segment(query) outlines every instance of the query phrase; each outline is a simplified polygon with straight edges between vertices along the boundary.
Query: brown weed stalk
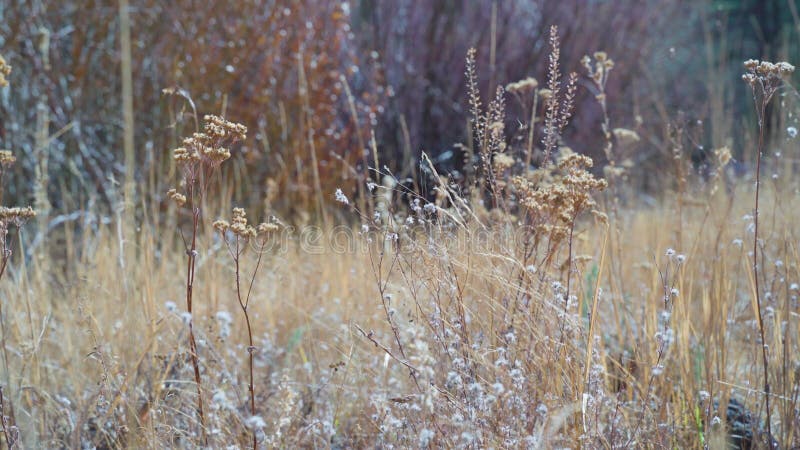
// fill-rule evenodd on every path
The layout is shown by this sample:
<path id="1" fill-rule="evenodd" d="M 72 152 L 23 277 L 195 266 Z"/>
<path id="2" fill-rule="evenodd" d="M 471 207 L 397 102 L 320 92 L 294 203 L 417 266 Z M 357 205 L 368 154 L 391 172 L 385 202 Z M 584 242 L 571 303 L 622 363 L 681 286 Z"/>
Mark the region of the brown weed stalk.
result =
<path id="1" fill-rule="evenodd" d="M 245 210 L 241 208 L 234 208 L 231 222 L 220 220 L 214 222 L 213 226 L 220 234 L 234 263 L 235 275 L 235 288 L 238 302 L 244 316 L 247 328 L 248 344 L 247 350 L 248 356 L 249 383 L 248 388 L 251 418 L 256 416 L 254 377 L 254 355 L 256 348 L 254 343 L 251 320 L 248 309 L 256 275 L 260 267 L 269 234 L 278 230 L 278 225 L 274 223 L 262 223 L 255 227 L 248 225 Z M 241 278 L 241 258 L 250 243 L 252 244 L 257 252 L 256 264 L 250 277 L 246 292 L 244 293 Z M 253 449 L 256 450 L 258 442 L 258 433 L 254 426 L 253 433 Z"/>
<path id="2" fill-rule="evenodd" d="M 743 75 L 743 79 L 751 88 L 757 115 L 759 132 L 756 167 L 756 186 L 754 212 L 754 227 L 753 258 L 752 263 L 754 275 L 755 298 L 760 338 L 764 377 L 763 382 L 767 420 L 767 431 L 770 440 L 772 439 L 770 397 L 769 366 L 762 313 L 762 305 L 759 288 L 758 243 L 760 176 L 764 146 L 765 118 L 767 106 L 774 95 L 783 84 L 783 78 L 788 76 L 796 69 L 790 64 L 785 62 L 773 63 L 751 59 L 743 63 L 748 72 Z"/>
<path id="3" fill-rule="evenodd" d="M 167 194 L 180 207 L 187 206 L 192 218 L 190 235 L 188 241 L 182 233 L 187 258 L 186 281 L 186 303 L 189 316 L 189 337 L 190 351 L 198 397 L 197 406 L 203 437 L 203 441 L 207 443 L 201 376 L 193 325 L 193 292 L 197 254 L 197 238 L 202 216 L 202 201 L 206 194 L 213 174 L 223 162 L 230 158 L 231 154 L 227 146 L 245 138 L 247 130 L 244 125 L 230 122 L 218 116 L 206 115 L 204 119 L 205 123 L 202 133 L 196 121 L 197 132 L 183 140 L 183 146 L 173 150 L 173 157 L 176 163 L 182 170 L 181 192 L 174 188 L 169 190 Z M 179 90 L 177 94 L 187 99 L 194 110 L 194 105 L 188 95 Z"/>

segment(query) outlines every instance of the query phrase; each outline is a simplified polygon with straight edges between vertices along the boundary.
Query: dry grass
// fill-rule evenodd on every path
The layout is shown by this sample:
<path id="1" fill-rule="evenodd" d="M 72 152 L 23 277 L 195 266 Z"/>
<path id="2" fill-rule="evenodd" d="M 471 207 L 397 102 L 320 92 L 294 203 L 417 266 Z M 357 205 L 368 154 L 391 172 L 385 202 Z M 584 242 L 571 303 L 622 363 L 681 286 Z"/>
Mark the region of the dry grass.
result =
<path id="1" fill-rule="evenodd" d="M 564 318 L 559 289 L 538 281 L 532 297 L 514 306 L 524 276 L 501 234 L 482 243 L 463 238 L 450 246 L 417 237 L 401 255 L 384 252 L 379 282 L 373 269 L 381 257 L 380 234 L 370 252 L 341 252 L 323 244 L 319 253 L 302 248 L 301 241 L 290 242 L 285 252 L 268 253 L 252 295 L 250 313 L 255 323 L 256 406 L 267 441 L 280 446 L 416 445 L 499 447 L 624 444 L 653 447 L 699 447 L 718 416 L 710 400 L 736 398 L 755 412 L 762 403 L 757 328 L 751 304 L 752 277 L 747 250 L 735 240 L 746 239 L 751 191 L 741 188 L 730 205 L 724 195 L 688 208 L 681 222 L 674 217 L 675 203 L 623 213 L 611 225 L 627 238 L 619 240 L 603 225 L 584 225 L 576 240 L 575 301 Z M 158 252 L 160 230 L 144 230 L 135 237 L 136 263 L 122 270 L 118 264 L 115 230 L 103 226 L 74 244 L 85 250 L 78 264 L 61 276 L 38 273 L 34 261 L 29 272 L 12 271 L 2 286 L 11 360 L 10 385 L 5 391 L 13 400 L 24 442 L 74 448 L 84 441 L 107 447 L 192 447 L 199 438 L 185 322 L 175 304 L 185 293 L 178 281 L 183 251 Z M 212 446 L 246 445 L 250 417 L 248 397 L 247 336 L 233 289 L 233 276 L 225 248 L 206 231 L 198 267 L 196 319 L 203 380 L 210 397 L 207 418 Z M 773 238 L 765 248 L 766 320 L 771 352 L 776 432 L 783 442 L 797 441 L 797 341 L 797 240 L 798 200 L 793 196 L 777 205 L 767 200 L 763 210 L 773 212 L 762 233 Z M 600 282 L 591 356 L 586 317 L 598 278 Z M 677 292 L 665 315 L 661 270 Z M 392 328 L 396 329 L 417 383 L 402 362 Z M 671 246 L 686 256 L 684 264 L 664 255 Z M 664 326 L 669 339 L 662 352 L 656 335 Z M 392 327 L 387 322 L 380 291 L 389 304 Z M 693 237 L 679 243 L 678 233 Z M 646 390 L 652 401 L 640 402 Z M 563 327 L 568 337 L 557 342 Z M 372 344 L 373 339 L 393 355 Z"/>

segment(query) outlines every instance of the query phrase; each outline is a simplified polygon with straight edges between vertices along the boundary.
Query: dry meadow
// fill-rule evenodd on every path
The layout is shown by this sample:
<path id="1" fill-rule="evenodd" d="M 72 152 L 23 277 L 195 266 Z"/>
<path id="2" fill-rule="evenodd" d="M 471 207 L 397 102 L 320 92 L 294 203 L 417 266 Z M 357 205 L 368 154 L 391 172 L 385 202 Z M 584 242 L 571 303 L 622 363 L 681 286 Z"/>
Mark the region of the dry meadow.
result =
<path id="1" fill-rule="evenodd" d="M 25 17 L 24 2 L 10 2 L 3 16 L 0 68 L 0 201 L 0 443 L 9 449 L 246 448 L 649 448 L 800 448 L 800 199 L 796 76 L 791 62 L 715 58 L 721 37 L 706 32 L 707 64 L 699 81 L 685 74 L 686 85 L 705 93 L 665 91 L 669 73 L 633 63 L 648 51 L 680 57 L 681 47 L 625 49 L 616 41 L 592 41 L 614 25 L 636 37 L 667 26 L 682 9 L 670 2 L 644 2 L 622 17 L 612 4 L 597 6 L 595 21 L 579 15 L 568 21 L 555 1 L 529 2 L 544 16 L 529 13 L 528 2 L 475 2 L 485 14 L 454 13 L 449 2 L 434 3 L 429 17 L 405 0 L 397 4 L 408 26 L 432 31 L 421 43 L 401 34 L 388 5 L 243 1 L 238 12 L 216 5 L 184 7 L 123 0 L 95 4 L 81 15 L 74 5 L 38 5 Z M 409 71 L 441 57 L 450 67 L 429 66 L 441 98 L 430 100 L 416 74 L 393 69 L 385 52 L 401 53 Z M 539 18 L 529 54 L 508 39 L 531 35 L 522 18 Z M 463 28 L 483 20 L 482 38 L 473 41 Z M 171 21 L 176 38 L 158 41 L 156 32 Z M 77 26 L 45 28 L 59 19 Z"/>

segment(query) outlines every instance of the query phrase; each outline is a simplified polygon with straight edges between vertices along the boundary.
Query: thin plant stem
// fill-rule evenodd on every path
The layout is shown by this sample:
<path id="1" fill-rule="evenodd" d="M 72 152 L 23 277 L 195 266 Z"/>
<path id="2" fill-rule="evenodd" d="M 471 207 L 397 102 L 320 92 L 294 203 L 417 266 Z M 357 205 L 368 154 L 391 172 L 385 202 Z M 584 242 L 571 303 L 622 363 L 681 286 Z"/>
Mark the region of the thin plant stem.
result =
<path id="1" fill-rule="evenodd" d="M 245 319 L 248 337 L 248 346 L 247 350 L 248 354 L 249 381 L 248 390 L 250 402 L 250 411 L 252 417 L 256 415 L 254 387 L 254 356 L 255 348 L 253 338 L 251 321 L 248 312 L 248 307 L 251 289 L 252 289 L 252 280 L 245 300 L 242 296 L 240 277 L 240 258 L 242 251 L 240 247 L 240 237 L 236 236 L 236 241 L 235 258 L 234 256 L 237 298 Z M 255 428 L 253 431 L 253 449 L 257 450 L 257 434 Z M 260 251 L 258 260 L 260 265 L 262 254 Z M 258 269 L 258 265 L 253 274 L 253 278 Z"/>
<path id="2" fill-rule="evenodd" d="M 10 450 L 15 447 L 16 441 L 12 440 L 11 435 L 9 431 L 9 427 L 7 423 L 5 412 L 5 398 L 3 394 L 3 389 L 4 388 L 0 387 L 0 427 L 2 427 L 2 432 L 5 438 L 6 444 L 8 449 Z"/>
<path id="3" fill-rule="evenodd" d="M 767 419 L 767 427 L 768 439 L 772 440 L 771 423 L 770 393 L 769 372 L 769 365 L 767 353 L 767 345 L 765 338 L 760 291 L 759 289 L 758 256 L 759 208 L 760 188 L 760 177 L 764 138 L 764 118 L 766 109 L 766 105 L 770 98 L 769 96 L 765 96 L 761 102 L 758 120 L 759 128 L 759 137 L 757 154 L 756 175 L 756 186 L 754 220 L 753 263 L 755 296 L 761 346 L 761 351 L 763 366 L 763 381 Z"/>
<path id="4" fill-rule="evenodd" d="M 199 224 L 200 212 L 200 208 L 194 205 L 195 198 L 194 193 L 193 183 L 189 183 L 189 193 L 192 200 L 192 212 L 193 216 L 191 241 L 187 253 L 186 301 L 189 317 L 189 330 L 190 352 L 197 391 L 197 405 L 204 445 L 207 445 L 207 436 L 205 424 L 205 419 L 201 377 L 199 363 L 196 340 L 193 329 L 193 307 L 192 298 L 195 273 L 197 250 L 197 235 Z"/>
<path id="5" fill-rule="evenodd" d="M 3 302 L 0 300 L 0 345 L 2 346 L 3 360 L 5 372 L 5 378 L 6 386 L 11 386 L 10 375 L 10 368 L 8 356 L 6 326 L 6 319 L 3 307 Z M 10 252 L 7 248 L 7 244 L 4 243 L 3 248 L 2 262 L 0 264 L 0 281 L 6 270 L 10 256 Z M 5 410 L 6 408 L 5 401 L 2 401 L 2 412 L 0 412 L 0 420 L 2 420 L 3 432 L 6 433 L 7 442 L 10 448 L 11 444 L 9 440 L 5 425 Z M 8 408 L 9 412 L 8 416 L 12 425 L 16 423 L 13 405 L 10 398 L 8 400 Z M 2 386 L 0 386 L 0 400 L 2 400 Z M 4 235 L 1 239 L 5 239 Z"/>

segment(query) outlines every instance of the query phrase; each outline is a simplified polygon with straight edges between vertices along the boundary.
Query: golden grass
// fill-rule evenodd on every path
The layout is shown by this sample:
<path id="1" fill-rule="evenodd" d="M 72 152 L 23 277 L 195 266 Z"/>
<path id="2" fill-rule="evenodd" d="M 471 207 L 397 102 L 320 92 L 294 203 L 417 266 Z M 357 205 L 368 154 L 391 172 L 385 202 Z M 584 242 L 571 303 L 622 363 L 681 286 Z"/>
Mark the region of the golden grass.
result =
<path id="1" fill-rule="evenodd" d="M 518 261 L 509 253 L 505 234 L 493 235 L 483 243 L 466 239 L 433 247 L 420 236 L 396 259 L 391 249 L 384 254 L 380 290 L 375 277 L 382 245 L 373 244 L 370 251 L 342 252 L 322 243 L 319 252 L 301 248 L 300 239 L 288 244 L 285 252 L 268 252 L 253 292 L 251 311 L 255 329 L 257 410 L 265 422 L 263 438 L 279 446 L 384 445 L 417 446 L 425 429 L 431 446 L 462 447 L 468 439 L 480 439 L 481 446 L 525 446 L 526 433 L 541 446 L 624 444 L 653 447 L 701 447 L 701 434 L 717 413 L 709 401 L 737 397 L 756 412 L 761 398 L 753 309 L 750 303 L 753 279 L 746 249 L 734 241 L 750 239 L 743 216 L 750 210 L 751 192 L 740 186 L 731 200 L 723 193 L 684 207 L 683 218 L 675 216 L 675 202 L 668 200 L 654 208 L 627 208 L 611 221 L 603 271 L 598 273 L 605 225 L 584 223 L 576 240 L 575 304 L 564 319 L 558 299 L 541 286 L 527 307 L 509 301 L 520 287 Z M 27 271 L 13 270 L 2 286 L 9 341 L 11 383 L 4 391 L 14 404 L 24 442 L 67 447 L 90 441 L 112 448 L 192 446 L 198 437 L 181 306 L 172 313 L 168 302 L 180 303 L 185 287 L 179 282 L 184 251 L 160 247 L 160 236 L 167 231 L 144 226 L 131 243 L 126 266 L 121 268 L 116 230 L 102 225 L 71 244 L 82 250 L 79 258 L 56 274 L 40 272 L 36 256 Z M 198 262 L 196 317 L 204 382 L 211 398 L 207 420 L 212 447 L 247 442 L 247 336 L 237 311 L 232 272 L 224 248 L 208 229 L 202 235 Z M 765 278 L 768 289 L 766 316 L 777 417 L 790 418 L 797 405 L 797 288 L 790 286 L 800 278 L 795 224 L 799 220 L 797 195 L 765 194 Z M 658 356 L 657 332 L 663 327 L 662 274 L 669 270 L 669 287 L 677 289 L 667 324 L 675 338 L 661 356 L 662 373 L 651 378 Z M 421 386 L 416 387 L 400 357 L 378 290 L 391 297 L 392 322 Z M 593 353 L 585 354 L 589 339 L 585 305 L 591 306 L 597 279 L 600 287 Z M 504 408 L 475 402 L 476 391 L 493 392 L 496 401 L 518 409 L 512 416 Z M 468 346 L 445 342 L 460 330 L 459 319 L 466 316 Z M 780 420 L 776 437 L 796 441 L 796 425 Z M 669 247 L 686 256 L 680 266 L 664 255 Z M 517 358 L 520 374 L 496 361 Z M 652 403 L 640 404 L 649 383 Z M 503 425 L 534 427 L 509 431 Z M 373 339 L 393 353 L 390 357 Z"/>

